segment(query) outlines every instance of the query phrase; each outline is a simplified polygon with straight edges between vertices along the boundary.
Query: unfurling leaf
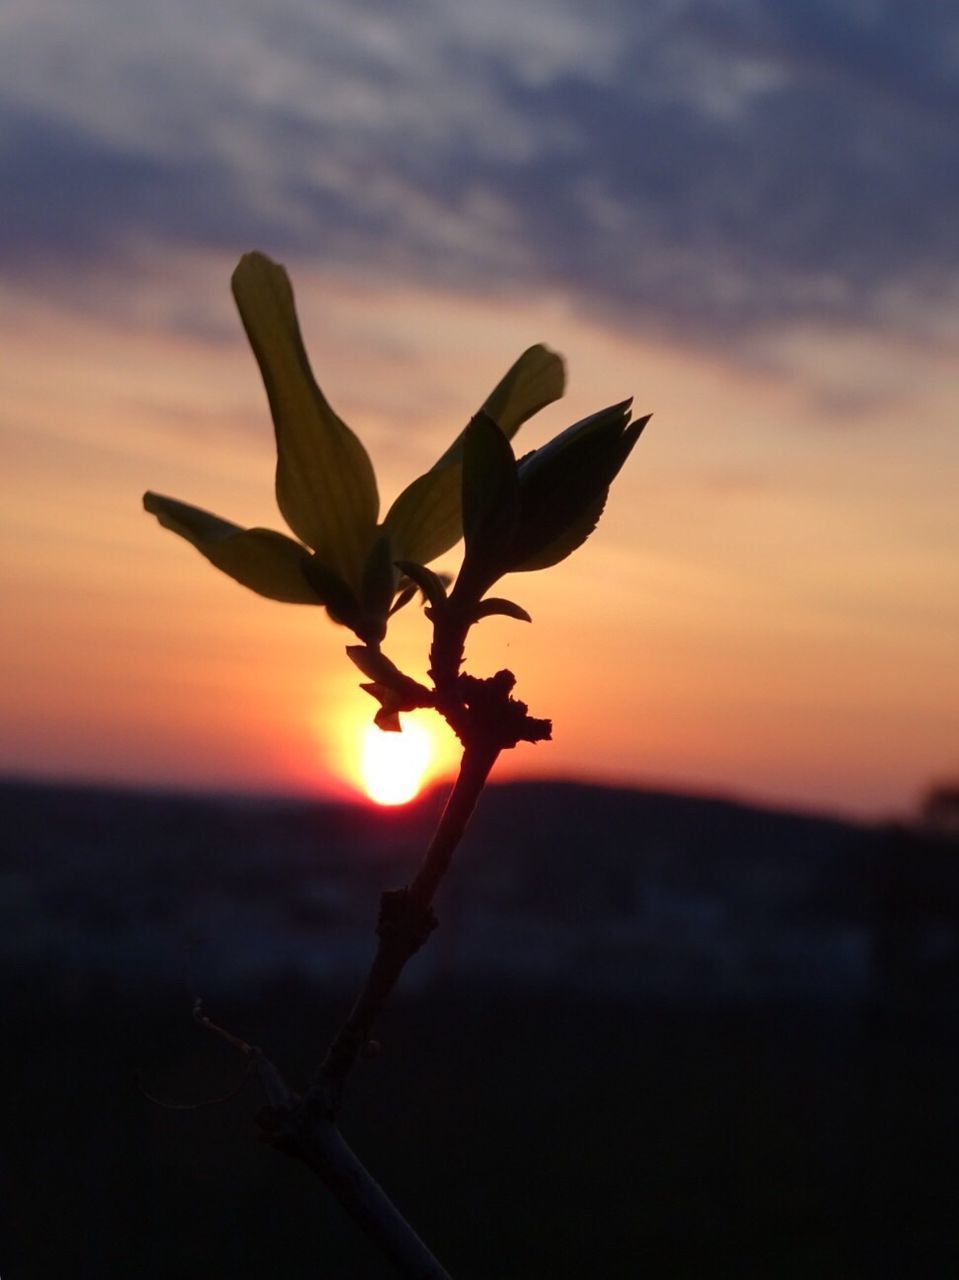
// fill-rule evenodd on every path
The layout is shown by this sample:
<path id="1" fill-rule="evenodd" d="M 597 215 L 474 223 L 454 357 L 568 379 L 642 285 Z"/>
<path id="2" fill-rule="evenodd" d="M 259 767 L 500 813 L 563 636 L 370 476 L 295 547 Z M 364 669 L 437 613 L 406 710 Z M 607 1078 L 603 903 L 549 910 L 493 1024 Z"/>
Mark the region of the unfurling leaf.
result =
<path id="1" fill-rule="evenodd" d="M 420 476 L 400 494 L 386 515 L 383 525 L 393 534 L 397 558 L 427 564 L 451 548 L 463 533 L 461 500 L 464 429 L 429 471 Z M 537 412 L 562 396 L 565 386 L 565 371 L 562 358 L 540 343 L 524 352 L 496 386 L 481 408 L 498 426 L 507 438 L 512 438 L 521 425 Z"/>
<path id="2" fill-rule="evenodd" d="M 594 529 L 604 507 L 608 490 L 649 419 L 649 415 L 630 424 L 629 400 L 594 414 L 564 431 L 547 445 L 521 459 L 517 467 L 520 492 L 520 516 L 511 550 L 510 572 L 546 568 L 560 561 L 582 544 Z"/>
<path id="3" fill-rule="evenodd" d="M 537 553 L 512 566 L 512 572 L 525 572 L 548 568 L 560 562 L 581 546 L 594 531 L 604 510 L 608 495 L 607 487 L 593 503 L 585 508 L 561 533 L 541 547 Z"/>
<path id="4" fill-rule="evenodd" d="M 148 491 L 143 498 L 144 509 L 156 516 L 161 525 L 185 538 L 215 566 L 243 585 L 268 598 L 285 602 L 319 605 L 327 603 L 323 592 L 314 588 L 304 575 L 311 558 L 309 552 L 294 540 L 274 531 L 258 528 L 246 529 L 189 504 Z"/>
<path id="5" fill-rule="evenodd" d="M 242 320 L 262 374 L 275 426 L 277 449 L 276 490 L 278 505 L 292 531 L 318 555 L 323 563 L 357 592 L 376 525 L 379 503 L 373 467 L 361 442 L 332 410 L 314 379 L 299 329 L 292 290 L 286 271 L 261 253 L 247 253 L 232 274 L 232 288 Z"/>
<path id="6" fill-rule="evenodd" d="M 649 418 L 630 424 L 630 401 L 624 401 L 576 423 L 541 448 L 514 462 L 508 442 L 502 440 L 484 415 L 478 415 L 467 430 L 463 480 L 463 504 L 466 528 L 466 553 L 453 596 L 459 602 L 479 601 L 492 584 L 505 573 L 546 568 L 564 559 L 587 539 L 600 517 L 611 484 Z"/>

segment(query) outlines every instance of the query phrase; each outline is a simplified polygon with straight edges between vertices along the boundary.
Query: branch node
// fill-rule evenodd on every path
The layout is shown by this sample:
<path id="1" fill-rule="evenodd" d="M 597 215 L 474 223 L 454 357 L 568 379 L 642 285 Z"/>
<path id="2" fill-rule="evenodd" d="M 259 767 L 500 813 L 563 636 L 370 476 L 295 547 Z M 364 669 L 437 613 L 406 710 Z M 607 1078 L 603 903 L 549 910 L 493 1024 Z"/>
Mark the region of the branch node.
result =
<path id="1" fill-rule="evenodd" d="M 520 741 L 532 743 L 550 739 L 552 727 L 550 720 L 530 717 L 527 704 L 510 696 L 516 680 L 511 671 L 504 669 L 487 678 L 477 678 L 462 672 L 457 678 L 456 691 L 465 713 L 461 726 L 453 725 L 464 743 L 489 743 L 498 750 L 514 748 Z"/>

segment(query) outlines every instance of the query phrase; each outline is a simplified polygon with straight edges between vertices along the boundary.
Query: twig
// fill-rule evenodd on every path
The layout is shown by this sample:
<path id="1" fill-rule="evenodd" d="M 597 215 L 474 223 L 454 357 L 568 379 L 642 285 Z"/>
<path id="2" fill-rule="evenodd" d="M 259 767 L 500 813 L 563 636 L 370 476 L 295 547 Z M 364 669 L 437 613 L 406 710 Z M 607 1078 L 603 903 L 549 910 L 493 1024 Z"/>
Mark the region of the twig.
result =
<path id="1" fill-rule="evenodd" d="M 377 930 L 377 947 L 369 972 L 349 1014 L 327 1051 L 315 1080 L 294 1108 L 277 1107 L 263 1117 L 264 1138 L 310 1165 L 361 1228 L 389 1257 L 400 1276 L 413 1280 L 449 1280 L 447 1274 L 343 1140 L 335 1122 L 349 1076 L 406 964 L 428 939 L 437 923 L 432 903 L 499 753 L 521 741 L 535 742 L 550 737 L 551 723 L 529 717 L 526 705 L 512 698 L 514 675 L 506 670 L 484 680 L 461 673 L 463 645 L 469 626 L 446 613 L 444 625 L 435 626 L 431 668 L 434 704 L 465 745 L 459 772 L 420 868 L 408 886 L 382 894 Z M 390 708 L 390 685 L 400 682 L 396 697 L 405 696 L 405 677 L 379 654 L 368 650 L 351 655 L 357 664 L 382 679 L 373 687 L 385 710 Z"/>
<path id="2" fill-rule="evenodd" d="M 334 1121 L 304 1100 L 295 1110 L 271 1109 L 263 1123 L 263 1137 L 279 1149 L 302 1160 L 316 1173 L 358 1226 L 383 1253 L 403 1280 L 451 1280 L 450 1276 L 392 1202 L 346 1142 Z"/>
<path id="3" fill-rule="evenodd" d="M 137 1086 L 142 1096 L 152 1104 L 165 1110 L 182 1112 L 200 1110 L 230 1102 L 239 1096 L 249 1079 L 253 1069 L 253 1064 L 251 1060 L 246 1065 L 241 1079 L 233 1088 L 222 1094 L 192 1102 L 182 1102 L 161 1098 L 143 1085 L 138 1079 Z"/>
<path id="4" fill-rule="evenodd" d="M 452 1280 L 346 1142 L 332 1118 L 298 1095 L 289 1085 L 275 1064 L 259 1049 L 210 1019 L 204 1012 L 201 1001 L 197 1000 L 192 1014 L 197 1025 L 220 1038 L 247 1059 L 247 1071 L 256 1073 L 269 1105 L 258 1116 L 262 1137 L 272 1146 L 305 1162 L 320 1178 L 369 1239 L 380 1248 L 403 1280 Z M 190 1105 L 171 1104 L 171 1109 L 187 1109 Z"/>
<path id="5" fill-rule="evenodd" d="M 177 1111 L 199 1110 L 231 1101 L 239 1095 L 257 1066 L 257 1060 L 262 1057 L 261 1051 L 213 1022 L 204 1014 L 202 1000 L 198 997 L 194 999 L 193 1018 L 196 1023 L 223 1039 L 234 1048 L 240 1051 L 247 1059 L 245 1070 L 238 1083 L 233 1088 L 222 1094 L 194 1102 L 182 1102 L 163 1099 L 146 1088 L 138 1080 L 138 1087 L 142 1095 L 151 1103 L 166 1110 Z"/>
<path id="6" fill-rule="evenodd" d="M 505 670 L 483 681 L 459 672 L 468 624 L 437 628 L 433 654 L 434 704 L 465 744 L 460 769 L 421 865 L 409 885 L 382 894 L 377 930 L 378 943 L 369 972 L 346 1020 L 331 1043 L 314 1081 L 301 1098 L 291 1089 L 276 1067 L 261 1051 L 210 1020 L 198 999 L 193 1010 L 196 1022 L 246 1056 L 266 1092 L 269 1105 L 259 1115 L 262 1138 L 276 1148 L 305 1162 L 320 1178 L 361 1229 L 378 1246 L 404 1280 L 451 1280 L 448 1274 L 348 1146 L 336 1124 L 346 1082 L 406 964 L 430 936 L 437 923 L 432 903 L 499 753 L 522 740 L 536 742 L 550 736 L 550 722 L 529 717 L 526 706 L 511 697 L 515 677 Z M 409 693 L 407 678 L 377 651 L 368 648 L 351 651 L 351 657 L 375 682 L 367 688 L 380 699 L 385 714 L 395 715 Z"/>
<path id="7" fill-rule="evenodd" d="M 280 1109 L 292 1109 L 300 1098 L 290 1087 L 278 1069 L 259 1047 L 250 1044 L 211 1020 L 204 1012 L 202 999 L 197 997 L 194 1003 L 193 1012 L 194 1021 L 204 1029 L 219 1037 L 246 1057 L 251 1071 L 256 1073 L 267 1097 L 270 1107 Z"/>
<path id="8" fill-rule="evenodd" d="M 378 943 L 371 969 L 347 1019 L 332 1042 L 307 1097 L 334 1115 L 340 1104 L 346 1079 L 369 1038 L 376 1020 L 407 963 L 429 937 L 437 922 L 432 906 L 432 900 L 464 831 L 498 753 L 498 749 L 465 750 L 459 773 L 421 867 L 408 887 L 383 893 L 377 927 Z"/>
<path id="9" fill-rule="evenodd" d="M 315 1082 L 294 1108 L 273 1108 L 261 1119 L 265 1140 L 304 1161 L 321 1179 L 361 1229 L 391 1261 L 399 1276 L 412 1280 L 450 1280 L 449 1275 L 348 1146 L 334 1121 L 347 1078 L 376 1020 L 409 959 L 428 938 L 436 924 L 431 901 L 470 818 L 480 793 L 498 754 L 498 749 L 465 750 L 459 773 L 422 864 L 410 886 L 383 894 L 377 931 L 378 945 L 370 971 L 350 1014 L 329 1048 Z"/>

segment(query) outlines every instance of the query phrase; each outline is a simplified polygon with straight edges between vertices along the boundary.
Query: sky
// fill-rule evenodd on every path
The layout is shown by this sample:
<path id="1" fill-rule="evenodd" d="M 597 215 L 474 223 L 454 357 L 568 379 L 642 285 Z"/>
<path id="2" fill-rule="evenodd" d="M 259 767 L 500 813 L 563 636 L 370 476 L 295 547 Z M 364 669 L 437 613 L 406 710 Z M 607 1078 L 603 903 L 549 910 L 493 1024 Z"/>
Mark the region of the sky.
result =
<path id="1" fill-rule="evenodd" d="M 288 265 L 316 378 L 375 461 L 383 506 L 438 456 L 523 348 L 542 340 L 568 359 L 568 396 L 523 427 L 517 444 L 532 448 L 575 419 L 628 395 L 654 417 L 614 488 L 598 533 L 562 565 L 502 584 L 535 621 L 485 620 L 471 638 L 467 666 L 480 675 L 510 665 L 533 714 L 553 717 L 554 741 L 508 752 L 497 777 L 564 777 L 726 794 L 757 802 L 880 818 L 911 811 L 931 781 L 959 776 L 959 386 L 959 16 L 933 0 L 680 0 L 332 2 L 328 0 L 8 0 L 0 11 L 0 484 L 0 772 L 166 786 L 351 794 L 371 709 L 342 650 L 351 637 L 316 609 L 267 603 L 223 577 L 140 510 L 144 488 L 171 494 L 243 524 L 284 528 L 272 495 L 273 439 L 265 398 L 228 291 L 239 254 L 256 247 Z M 384 647 L 412 675 L 424 673 L 428 625 L 409 608 Z"/>

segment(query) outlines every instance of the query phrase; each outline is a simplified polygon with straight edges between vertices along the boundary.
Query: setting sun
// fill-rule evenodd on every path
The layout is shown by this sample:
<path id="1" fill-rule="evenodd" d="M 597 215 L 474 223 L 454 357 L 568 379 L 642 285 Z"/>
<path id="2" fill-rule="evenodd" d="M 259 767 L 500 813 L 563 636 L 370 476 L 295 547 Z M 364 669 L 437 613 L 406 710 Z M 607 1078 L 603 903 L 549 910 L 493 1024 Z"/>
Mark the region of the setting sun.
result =
<path id="1" fill-rule="evenodd" d="M 406 722 L 402 733 L 383 732 L 374 725 L 370 725 L 364 734 L 361 767 L 364 786 L 369 798 L 380 805 L 397 805 L 405 803 L 414 798 L 421 788 L 432 754 L 432 743 L 427 733 L 419 724 Z"/>
<path id="2" fill-rule="evenodd" d="M 402 713 L 402 733 L 384 733 L 373 725 L 370 698 L 353 685 L 316 695 L 321 705 L 314 722 L 316 735 L 321 739 L 321 759 L 325 774 L 340 783 L 343 798 L 355 798 L 357 791 L 379 805 L 402 805 L 438 782 L 448 781 L 455 775 L 461 751 L 460 744 L 446 723 L 431 709 Z"/>

